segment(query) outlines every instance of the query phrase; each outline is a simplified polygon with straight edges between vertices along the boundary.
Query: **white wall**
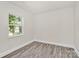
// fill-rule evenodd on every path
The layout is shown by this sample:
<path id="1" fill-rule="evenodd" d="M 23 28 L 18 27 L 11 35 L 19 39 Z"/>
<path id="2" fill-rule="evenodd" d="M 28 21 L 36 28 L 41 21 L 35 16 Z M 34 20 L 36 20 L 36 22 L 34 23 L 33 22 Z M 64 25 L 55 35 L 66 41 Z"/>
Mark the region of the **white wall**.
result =
<path id="1" fill-rule="evenodd" d="M 65 46 L 74 47 L 73 38 L 74 40 L 74 28 L 73 24 L 74 26 L 74 20 L 73 22 L 74 18 L 73 20 L 74 15 L 72 14 L 74 14 L 73 11 L 73 7 L 60 8 L 53 11 L 53 10 L 42 13 L 36 14 L 37 15 L 32 15 L 31 13 L 26 10 L 25 11 L 20 7 L 19 7 L 15 4 L 13 4 L 5 2 L 0 2 L 0 20 L 1 18 L 0 23 L 0 53 L 5 52 L 7 50 L 11 50 L 9 49 L 15 48 L 25 43 L 29 43 L 28 42 L 33 40 L 34 37 L 35 40 L 47 42 L 60 44 Z M 8 38 L 8 14 L 11 13 L 12 13 L 16 15 L 23 16 L 24 20 L 24 35 L 22 36 L 20 36 L 12 38 Z M 78 44 L 78 29 L 77 31 L 77 37 L 76 44 L 77 42 L 77 47 L 79 47 Z M 77 11 L 77 19 L 78 17 L 78 10 Z M 79 20 L 75 21 L 78 22 L 78 21 Z M 77 10 L 78 9 L 79 9 L 78 7 Z M 78 23 L 77 24 L 78 26 Z"/>
<path id="2" fill-rule="evenodd" d="M 35 31 L 35 35 L 34 38 L 35 40 L 47 42 L 54 43 L 66 46 L 70 47 L 74 47 L 73 40 L 73 36 L 74 38 L 73 33 L 73 7 L 67 7 L 65 8 L 60 8 L 53 11 L 53 10 L 42 13 L 36 14 L 35 17 L 36 18 L 34 24 L 35 28 L 34 26 L 35 30 L 34 28 Z"/>
<path id="3" fill-rule="evenodd" d="M 75 31 L 74 30 L 75 35 L 74 33 L 75 38 L 74 39 L 74 43 L 78 53 L 79 55 L 79 2 L 76 2 L 75 7 L 75 13 L 74 17 L 75 15 L 74 21 L 75 19 L 74 23 L 75 21 L 74 25 Z"/>
<path id="4" fill-rule="evenodd" d="M 30 41 L 33 39 L 32 30 L 32 14 L 26 10 L 25 11 L 20 7 L 19 7 L 15 4 L 13 4 L 9 2 L 10 3 L 6 2 L 0 2 L 0 55 L 1 53 L 6 51 L 17 47 Z M 9 38 L 8 33 L 8 17 L 9 13 L 16 14 L 14 15 L 22 16 L 24 19 L 24 35 L 12 38 Z"/>

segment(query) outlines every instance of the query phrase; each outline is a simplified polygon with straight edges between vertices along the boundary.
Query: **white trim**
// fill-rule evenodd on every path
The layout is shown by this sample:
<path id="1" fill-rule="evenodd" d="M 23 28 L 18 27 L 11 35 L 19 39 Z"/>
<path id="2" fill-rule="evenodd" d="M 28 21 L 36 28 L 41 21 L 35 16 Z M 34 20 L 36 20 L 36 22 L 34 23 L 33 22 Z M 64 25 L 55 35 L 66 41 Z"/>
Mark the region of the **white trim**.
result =
<path id="1" fill-rule="evenodd" d="M 45 41 L 41 40 L 43 41 L 40 40 L 34 39 L 30 41 L 25 43 L 24 44 L 12 49 L 6 51 L 2 53 L 0 53 L 0 57 L 7 56 L 5 55 L 9 54 L 14 51 L 21 48 L 21 47 L 25 47 L 24 46 L 29 44 L 35 41 L 40 42 L 51 44 L 53 44 L 65 47 L 73 48 L 79 57 L 79 53 L 78 50 L 74 47 L 67 45 L 65 45 L 57 43 Z"/>
<path id="2" fill-rule="evenodd" d="M 79 51 L 74 47 L 67 45 L 65 45 L 57 43 L 44 41 L 38 40 L 33 40 L 35 41 L 45 43 L 57 45 L 65 47 L 73 48 L 79 57 Z"/>
<path id="3" fill-rule="evenodd" d="M 9 12 L 9 14 L 14 15 L 18 17 L 19 16 L 21 19 L 21 23 L 22 29 L 22 33 L 20 34 L 9 36 L 9 20 L 8 23 L 8 37 L 9 39 L 21 36 L 25 35 L 24 34 L 24 18 L 22 16 L 18 15 L 14 14 L 11 12 Z"/>
<path id="4" fill-rule="evenodd" d="M 33 40 L 35 41 L 44 43 L 53 44 L 65 47 L 73 48 L 79 57 L 79 51 L 74 47 L 70 46 L 57 43 L 44 41 L 38 40 Z"/>
<path id="5" fill-rule="evenodd" d="M 65 47 L 73 48 L 74 50 L 74 46 L 70 46 L 65 44 L 62 44 L 54 42 L 50 42 L 42 40 L 43 41 L 35 39 L 34 40 L 34 41 L 46 43 L 51 44 L 57 45 Z"/>
<path id="6" fill-rule="evenodd" d="M 6 56 L 7 55 L 16 50 L 22 48 L 20 47 L 24 47 L 24 46 L 29 44 L 33 42 L 33 40 L 30 41 L 25 43 L 24 44 L 14 48 L 3 52 L 4 53 L 0 53 L 0 57 Z"/>
<path id="7" fill-rule="evenodd" d="M 18 34 L 20 35 L 9 36 L 9 39 L 15 38 L 21 36 L 25 35 L 23 34 Z"/>

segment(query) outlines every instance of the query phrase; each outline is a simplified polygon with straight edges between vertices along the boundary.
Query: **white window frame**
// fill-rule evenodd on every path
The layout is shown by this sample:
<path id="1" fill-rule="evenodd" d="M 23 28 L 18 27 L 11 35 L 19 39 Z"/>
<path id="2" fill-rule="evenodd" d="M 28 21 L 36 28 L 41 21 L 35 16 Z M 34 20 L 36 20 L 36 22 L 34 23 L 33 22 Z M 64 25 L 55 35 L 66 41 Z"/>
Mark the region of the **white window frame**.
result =
<path id="1" fill-rule="evenodd" d="M 22 33 L 17 35 L 10 36 L 9 33 L 9 20 L 8 21 L 8 35 L 10 39 L 13 38 L 21 36 L 25 35 L 24 34 L 24 20 L 21 16 L 22 28 Z M 11 14 L 12 15 L 16 16 L 17 15 Z M 8 20 L 9 18 L 9 16 L 8 14 Z M 9 12 L 9 14 L 10 14 L 10 13 Z"/>

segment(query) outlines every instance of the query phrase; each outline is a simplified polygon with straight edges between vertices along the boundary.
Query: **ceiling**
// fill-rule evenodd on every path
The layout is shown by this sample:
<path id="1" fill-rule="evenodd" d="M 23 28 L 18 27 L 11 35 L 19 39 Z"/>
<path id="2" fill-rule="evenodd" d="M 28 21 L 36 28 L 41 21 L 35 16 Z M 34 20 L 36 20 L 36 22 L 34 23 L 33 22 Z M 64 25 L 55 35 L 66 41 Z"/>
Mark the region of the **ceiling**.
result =
<path id="1" fill-rule="evenodd" d="M 53 10 L 57 8 L 62 8 L 68 6 L 66 7 L 71 6 L 73 6 L 73 1 L 24 1 L 20 2 L 12 2 L 15 3 L 19 5 L 25 9 L 27 10 L 28 9 L 33 13 L 37 13 L 44 12 L 49 10 Z"/>

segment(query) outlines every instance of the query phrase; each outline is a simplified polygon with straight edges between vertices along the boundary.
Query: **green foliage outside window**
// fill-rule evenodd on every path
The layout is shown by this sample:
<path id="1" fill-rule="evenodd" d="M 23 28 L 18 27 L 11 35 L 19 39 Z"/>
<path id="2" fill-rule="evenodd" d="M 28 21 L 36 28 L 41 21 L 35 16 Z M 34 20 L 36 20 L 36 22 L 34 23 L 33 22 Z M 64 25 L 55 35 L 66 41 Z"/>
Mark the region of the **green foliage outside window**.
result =
<path id="1" fill-rule="evenodd" d="M 9 14 L 9 35 L 12 34 L 12 35 L 21 34 L 22 32 L 22 21 L 20 17 L 16 17 L 15 15 Z"/>

